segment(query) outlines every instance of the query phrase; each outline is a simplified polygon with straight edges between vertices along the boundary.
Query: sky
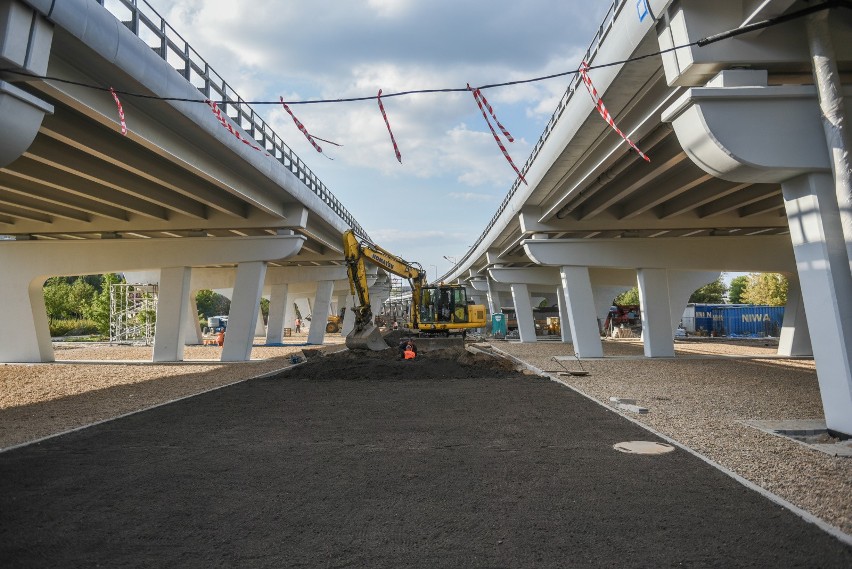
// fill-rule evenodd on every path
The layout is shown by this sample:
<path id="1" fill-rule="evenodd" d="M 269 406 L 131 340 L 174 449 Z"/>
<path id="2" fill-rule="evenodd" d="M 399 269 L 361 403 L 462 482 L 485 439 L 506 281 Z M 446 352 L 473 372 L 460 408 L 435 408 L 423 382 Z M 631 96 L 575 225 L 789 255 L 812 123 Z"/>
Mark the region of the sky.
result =
<path id="1" fill-rule="evenodd" d="M 302 101 L 356 97 L 411 90 L 457 88 L 533 78 L 576 69 L 612 0 L 526 0 L 522 2 L 471 0 L 271 0 L 147 0 L 244 99 Z M 346 207 L 377 244 L 407 260 L 421 263 L 431 280 L 446 273 L 479 237 L 517 176 L 503 156 L 470 93 L 415 94 L 382 99 L 403 160 L 399 164 L 376 101 L 295 105 L 291 109 L 312 135 L 337 143 L 339 147 L 319 141 L 324 153 L 317 153 L 280 106 L 254 107 Z M 519 169 L 524 164 L 572 77 L 568 76 L 539 82 L 482 91 L 501 122 L 516 142 L 503 144 Z"/>

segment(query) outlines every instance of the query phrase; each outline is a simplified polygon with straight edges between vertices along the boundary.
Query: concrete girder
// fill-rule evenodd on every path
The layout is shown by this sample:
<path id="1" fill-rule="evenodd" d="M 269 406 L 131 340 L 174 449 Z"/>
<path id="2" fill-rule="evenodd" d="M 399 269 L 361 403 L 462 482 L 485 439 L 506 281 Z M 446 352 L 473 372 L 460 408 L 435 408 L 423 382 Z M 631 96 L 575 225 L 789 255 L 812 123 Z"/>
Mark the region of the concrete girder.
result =
<path id="1" fill-rule="evenodd" d="M 641 238 L 589 240 L 577 239 L 526 240 L 523 243 L 527 254 L 535 262 L 542 265 L 560 266 L 564 265 L 619 268 L 666 268 L 684 270 L 748 271 L 790 273 L 796 267 L 789 235 L 768 235 L 748 237 L 720 237 L 660 238 L 646 239 Z"/>
<path id="2" fill-rule="evenodd" d="M 0 34 L 0 59 L 5 67 L 11 70 L 19 69 L 29 74 L 42 75 L 46 72 L 53 36 L 53 27 L 47 19 L 26 4 L 17 0 L 11 0 L 0 4 L 0 21 L 4 24 Z M 4 133 L 0 141 L 0 167 L 4 167 L 18 158 L 33 143 L 45 114 L 53 113 L 53 107 L 29 93 L 5 81 L 0 81 L 0 132 Z"/>

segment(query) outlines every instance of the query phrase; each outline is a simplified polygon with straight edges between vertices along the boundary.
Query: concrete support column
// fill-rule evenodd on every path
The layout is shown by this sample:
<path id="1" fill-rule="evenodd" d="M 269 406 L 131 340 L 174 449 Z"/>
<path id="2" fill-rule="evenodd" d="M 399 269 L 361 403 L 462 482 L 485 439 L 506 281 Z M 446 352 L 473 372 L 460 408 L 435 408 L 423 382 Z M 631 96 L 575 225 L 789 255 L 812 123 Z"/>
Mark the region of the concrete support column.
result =
<path id="1" fill-rule="evenodd" d="M 596 358 L 603 357 L 603 350 L 596 316 L 594 310 L 595 304 L 588 267 L 562 266 L 560 272 L 563 290 L 568 306 L 568 314 L 575 353 L 581 357 L 591 357 Z"/>
<path id="2" fill-rule="evenodd" d="M 828 23 L 829 11 L 824 10 L 807 16 L 806 25 L 809 47 L 822 118 L 825 137 L 830 156 L 831 166 L 834 176 L 835 194 L 849 261 L 852 269 L 852 156 L 852 142 L 844 102 L 843 87 L 836 60 L 836 56 Z"/>
<path id="3" fill-rule="evenodd" d="M 520 341 L 530 343 L 536 341 L 535 326 L 530 297 L 529 289 L 526 284 L 511 284 L 511 288 L 519 334 Z"/>
<path id="4" fill-rule="evenodd" d="M 557 288 L 557 301 L 559 312 L 561 341 L 565 343 L 569 343 L 572 341 L 571 330 L 569 319 L 568 305 L 565 296 L 563 288 L 561 286 Z"/>
<path id="5" fill-rule="evenodd" d="M 784 356 L 812 356 L 813 354 L 799 281 L 797 275 L 788 275 L 789 284 L 782 328 L 777 354 Z"/>
<path id="6" fill-rule="evenodd" d="M 267 322 L 266 339 L 266 344 L 278 344 L 282 343 L 288 290 L 288 284 L 278 284 L 271 287 L 269 313 Z"/>
<path id="7" fill-rule="evenodd" d="M 184 321 L 184 341 L 185 345 L 198 345 L 202 343 L 202 335 L 197 306 L 195 292 L 191 288 L 187 298 L 187 312 Z"/>
<path id="8" fill-rule="evenodd" d="M 313 311 L 310 330 L 308 334 L 307 343 L 320 345 L 324 343 L 325 329 L 328 316 L 328 312 L 334 285 L 334 281 L 319 281 L 317 285 L 316 295 L 313 304 Z"/>
<path id="9" fill-rule="evenodd" d="M 221 361 L 249 361 L 253 343 L 255 326 L 267 266 L 265 262 L 246 262 L 238 265 L 224 346 L 222 352 Z"/>
<path id="10" fill-rule="evenodd" d="M 674 357 L 674 348 L 672 334 L 667 271 L 663 269 L 638 269 L 638 285 L 640 301 L 644 355 L 648 357 Z"/>
<path id="11" fill-rule="evenodd" d="M 354 295 L 348 294 L 344 297 L 342 297 L 343 305 L 345 308 L 344 316 L 341 327 L 341 334 L 344 336 L 348 335 L 354 328 L 355 322 L 355 314 L 353 309 L 355 304 Z"/>
<path id="12" fill-rule="evenodd" d="M 153 362 L 183 361 L 185 330 L 182 320 L 186 318 L 188 313 L 187 308 L 190 289 L 191 267 L 171 267 L 162 269 L 160 273 L 159 288 L 156 315 L 156 324 L 153 351 Z"/>
<path id="13" fill-rule="evenodd" d="M 497 289 L 497 285 L 490 277 L 486 279 L 487 285 L 487 295 L 488 307 L 490 314 L 494 314 L 501 313 L 502 304 L 501 302 L 500 293 Z"/>
<path id="14" fill-rule="evenodd" d="M 833 177 L 825 172 L 796 177 L 783 183 L 782 188 L 805 309 L 807 316 L 825 417 L 829 429 L 852 436 L 852 279 Z"/>
<path id="15" fill-rule="evenodd" d="M 254 334 L 255 337 L 266 337 L 266 328 L 263 319 L 262 311 L 259 304 L 255 325 Z"/>

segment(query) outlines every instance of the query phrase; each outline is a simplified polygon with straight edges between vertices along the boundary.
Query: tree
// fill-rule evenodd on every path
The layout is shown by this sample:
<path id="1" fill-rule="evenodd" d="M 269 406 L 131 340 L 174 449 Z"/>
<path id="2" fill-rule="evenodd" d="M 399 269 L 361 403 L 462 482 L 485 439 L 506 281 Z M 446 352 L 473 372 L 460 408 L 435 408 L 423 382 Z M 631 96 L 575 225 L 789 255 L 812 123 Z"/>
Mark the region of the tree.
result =
<path id="1" fill-rule="evenodd" d="M 61 277 L 51 277 L 46 280 L 43 289 L 43 293 L 46 311 L 49 321 L 68 319 L 70 311 L 69 299 L 71 296 L 71 286 L 65 278 Z"/>
<path id="2" fill-rule="evenodd" d="M 744 302 L 743 296 L 749 282 L 749 277 L 745 275 L 741 275 L 731 280 L 729 288 L 729 302 L 733 304 L 740 304 Z"/>
<path id="3" fill-rule="evenodd" d="M 748 285 L 742 297 L 746 303 L 753 304 L 775 306 L 785 306 L 787 299 L 788 281 L 783 275 L 776 273 L 753 273 L 748 276 Z"/>
<path id="4" fill-rule="evenodd" d="M 97 324 L 98 331 L 102 334 L 109 334 L 110 330 L 111 309 L 110 302 L 110 290 L 112 285 L 123 282 L 123 278 L 119 275 L 114 273 L 100 275 L 100 291 L 95 297 L 84 313 L 85 317 L 93 321 Z"/>
<path id="5" fill-rule="evenodd" d="M 74 280 L 70 287 L 68 302 L 68 315 L 72 318 L 77 320 L 82 319 L 94 300 L 97 294 L 96 288 L 84 278 L 79 278 Z"/>
<path id="6" fill-rule="evenodd" d="M 260 303 L 260 308 L 264 324 L 268 323 L 269 310 L 270 300 L 262 297 L 261 296 Z"/>
<path id="7" fill-rule="evenodd" d="M 640 305 L 638 287 L 634 287 L 620 294 L 613 300 L 612 304 L 617 306 Z"/>
<path id="8" fill-rule="evenodd" d="M 226 297 L 208 289 L 202 289 L 197 292 L 196 297 L 197 308 L 200 315 L 205 318 L 215 316 L 228 314 L 230 309 L 230 300 Z"/>
<path id="9" fill-rule="evenodd" d="M 727 293 L 727 287 L 724 283 L 721 276 L 716 280 L 701 287 L 692 293 L 688 301 L 690 303 L 723 303 L 726 291 Z"/>

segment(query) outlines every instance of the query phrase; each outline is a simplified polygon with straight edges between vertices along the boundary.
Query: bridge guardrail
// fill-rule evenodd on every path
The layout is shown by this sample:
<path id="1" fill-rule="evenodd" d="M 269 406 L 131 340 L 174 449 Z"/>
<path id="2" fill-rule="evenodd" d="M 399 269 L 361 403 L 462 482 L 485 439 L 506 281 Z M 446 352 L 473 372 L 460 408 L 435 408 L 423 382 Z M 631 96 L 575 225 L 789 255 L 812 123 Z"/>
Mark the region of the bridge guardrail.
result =
<path id="1" fill-rule="evenodd" d="M 146 0 L 94 0 L 106 9 L 138 37 L 147 43 L 156 53 L 202 93 L 206 99 L 221 101 L 218 107 L 272 156 L 286 167 L 313 192 L 339 217 L 362 238 L 369 240 L 369 236 L 352 215 L 308 167 L 284 142 L 272 129 L 188 43 Z"/>

